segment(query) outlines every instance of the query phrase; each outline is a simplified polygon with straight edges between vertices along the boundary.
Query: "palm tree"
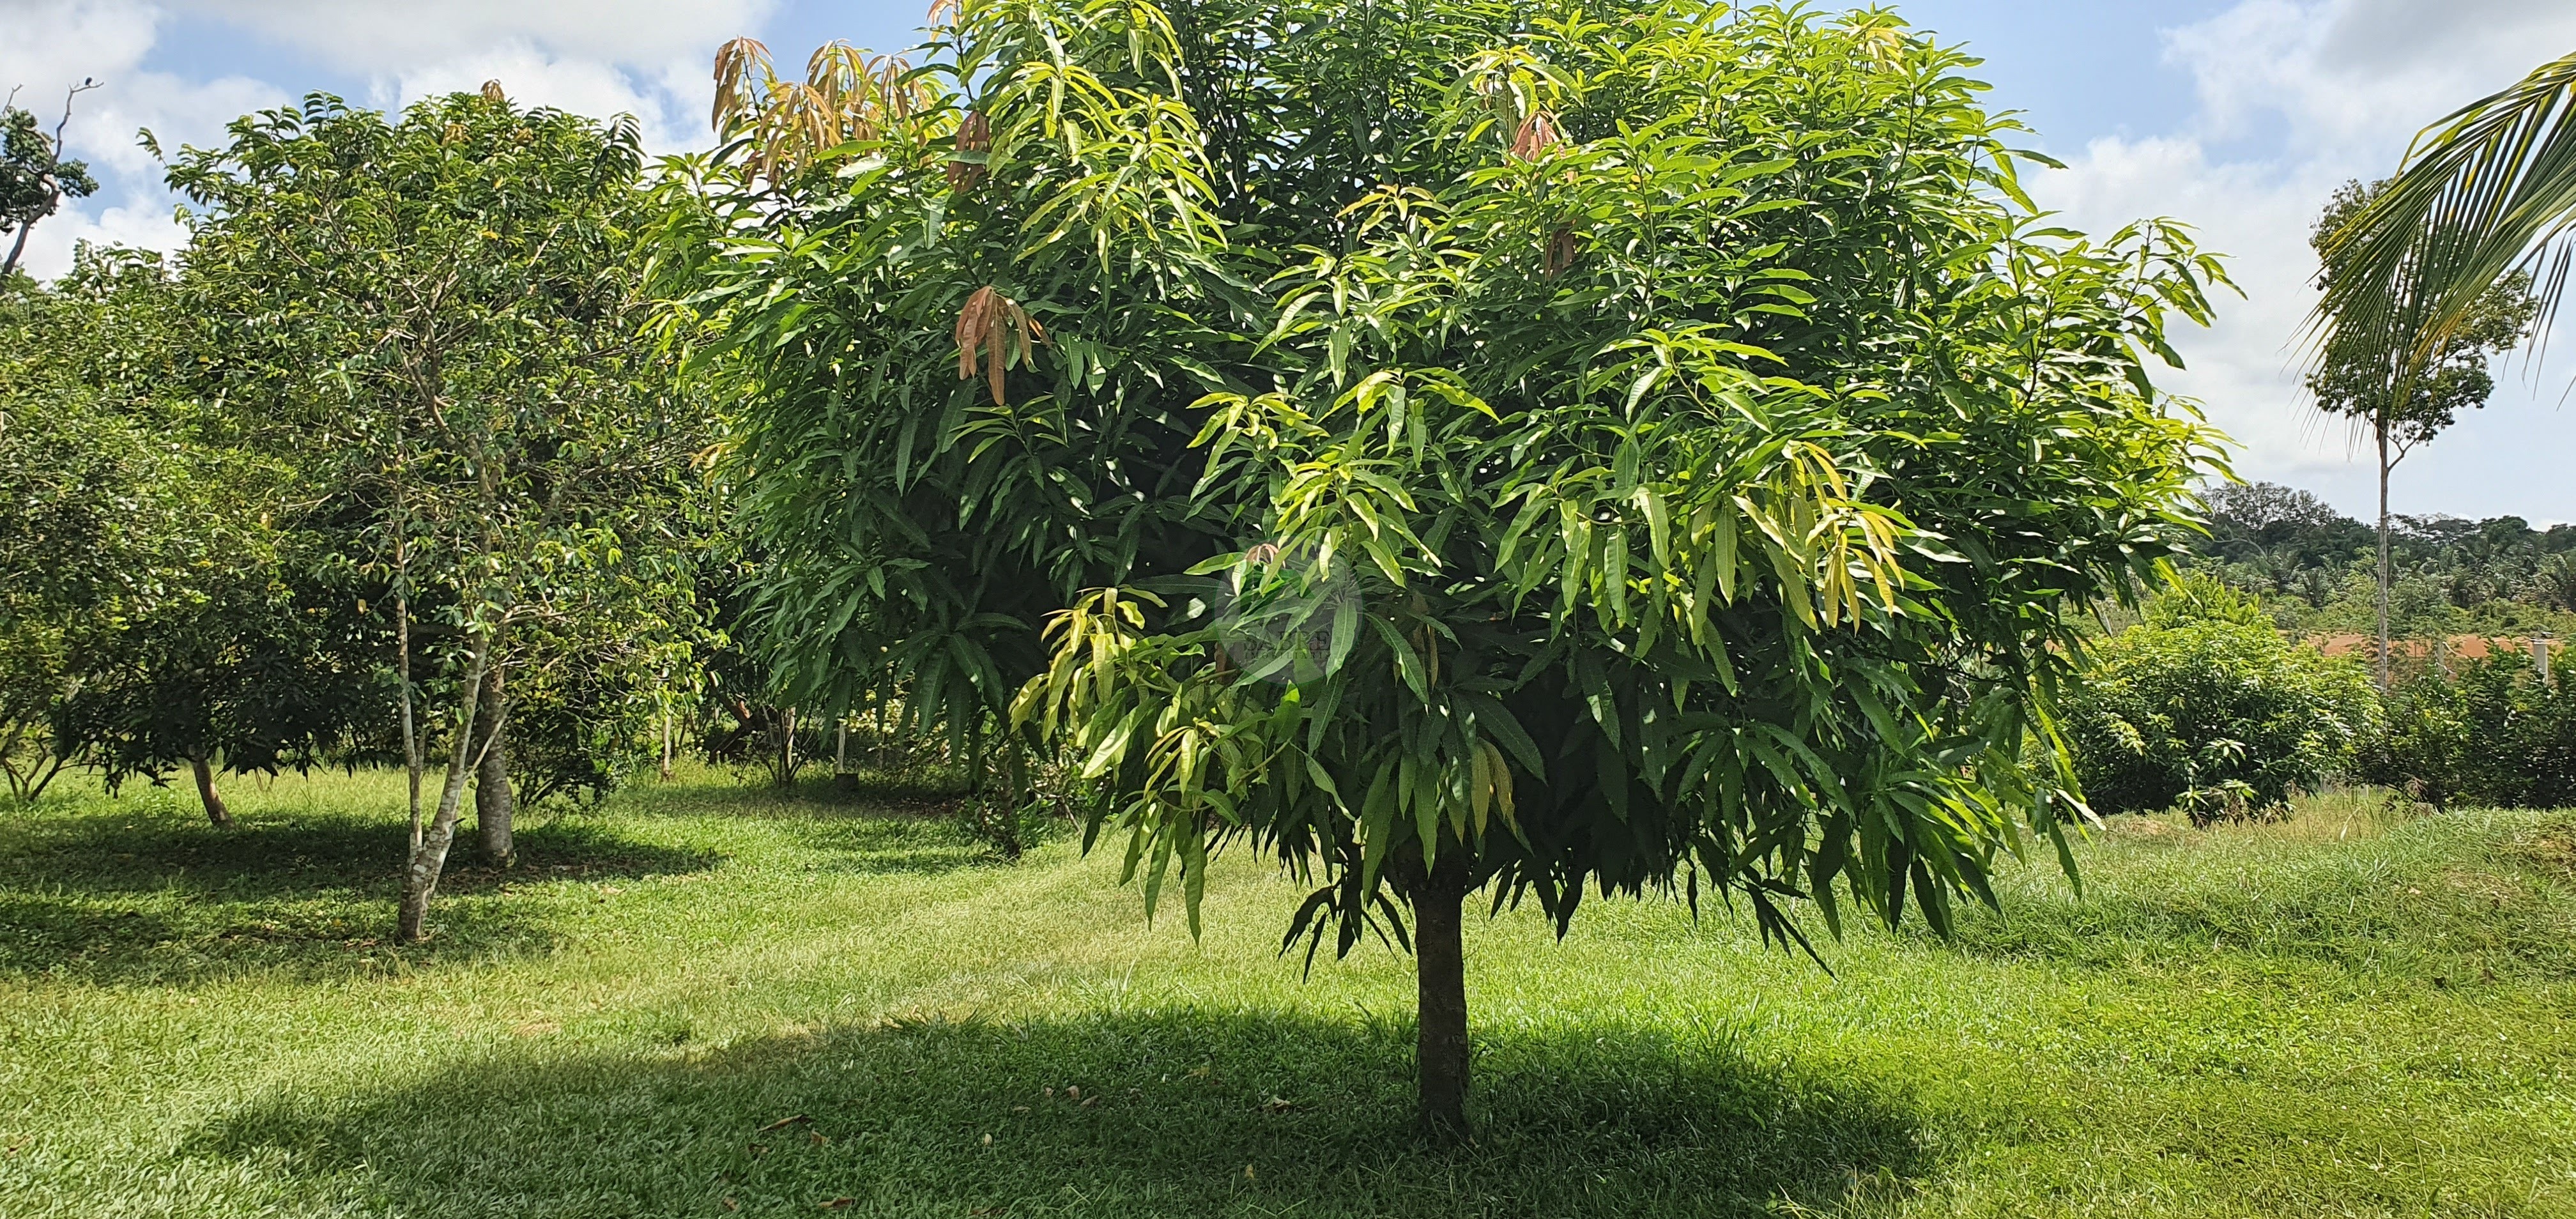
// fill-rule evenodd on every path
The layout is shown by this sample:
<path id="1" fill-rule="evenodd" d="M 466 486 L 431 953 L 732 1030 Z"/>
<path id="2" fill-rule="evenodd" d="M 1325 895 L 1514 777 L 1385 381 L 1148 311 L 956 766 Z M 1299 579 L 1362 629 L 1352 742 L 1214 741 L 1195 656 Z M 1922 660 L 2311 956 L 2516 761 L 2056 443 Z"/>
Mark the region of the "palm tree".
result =
<path id="1" fill-rule="evenodd" d="M 2319 236 L 2324 294 L 2310 320 L 2317 377 L 2348 378 L 2357 370 L 2370 384 L 2361 416 L 2378 433 L 2381 452 L 2381 668 L 2386 683 L 2386 487 L 2391 433 L 2430 408 L 2456 370 L 2458 355 L 2496 327 L 2501 297 L 2523 297 L 2521 323 L 2545 327 L 2568 291 L 2571 257 L 2576 255 L 2576 53 L 2544 65 L 2520 82 L 2458 110 L 2421 134 L 2397 175 L 2369 192 L 2357 211 Z"/>
<path id="2" fill-rule="evenodd" d="M 2545 605 L 2576 612 L 2576 553 L 2562 553 L 2543 560 L 2534 576 L 2534 583 Z"/>

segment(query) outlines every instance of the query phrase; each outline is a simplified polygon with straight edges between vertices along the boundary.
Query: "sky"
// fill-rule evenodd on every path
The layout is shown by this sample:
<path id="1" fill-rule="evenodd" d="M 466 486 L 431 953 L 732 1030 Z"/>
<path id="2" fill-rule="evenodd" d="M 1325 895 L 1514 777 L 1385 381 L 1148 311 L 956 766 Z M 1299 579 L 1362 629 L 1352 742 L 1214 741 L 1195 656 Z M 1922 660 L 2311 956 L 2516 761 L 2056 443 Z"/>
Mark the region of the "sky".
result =
<path id="1" fill-rule="evenodd" d="M 2419 129 L 2576 46 L 2576 2 L 2541 0 L 1901 0 L 1892 7 L 1916 26 L 1983 57 L 1990 106 L 2023 112 L 2030 147 L 2066 164 L 2028 178 L 2033 197 L 2077 228 L 2104 234 L 2140 217 L 2167 216 L 2194 225 L 2206 247 L 2224 253 L 2244 296 L 2223 295 L 2214 326 L 2176 336 L 2188 368 L 2161 378 L 2233 437 L 2236 474 L 2310 489 L 2362 520 L 2375 512 L 2374 468 L 2345 428 L 2319 419 L 2298 390 L 2296 334 L 2314 298 L 2307 226 L 2337 183 L 2390 173 Z M 171 248 L 184 240 L 156 162 L 134 139 L 146 127 L 167 146 L 215 143 L 230 118 L 320 89 L 386 108 L 498 78 L 516 100 L 600 115 L 632 113 L 657 151 L 695 147 L 704 141 L 713 49 L 740 33 L 763 38 L 787 64 L 834 37 L 880 51 L 910 46 L 925 4 L 907 0 L 0 0 L 0 88 L 52 123 L 72 82 L 98 79 L 75 103 L 67 138 L 103 187 L 34 230 L 28 263 L 39 276 L 60 272 L 81 240 Z M 2399 467 L 2391 494 L 2395 511 L 2576 522 L 2576 317 L 2551 336 L 2552 359 L 2502 364 L 2495 399 Z"/>

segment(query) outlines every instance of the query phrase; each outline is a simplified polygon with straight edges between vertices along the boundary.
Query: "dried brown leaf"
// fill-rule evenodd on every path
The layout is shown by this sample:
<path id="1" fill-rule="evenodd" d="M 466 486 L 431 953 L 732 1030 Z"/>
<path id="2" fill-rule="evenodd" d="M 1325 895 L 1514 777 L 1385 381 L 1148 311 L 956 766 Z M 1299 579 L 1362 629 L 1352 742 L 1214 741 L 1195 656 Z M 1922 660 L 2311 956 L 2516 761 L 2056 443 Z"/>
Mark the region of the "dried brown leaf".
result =
<path id="1" fill-rule="evenodd" d="M 988 285 L 973 292 L 959 314 L 955 329 L 961 381 L 975 378 L 979 361 L 995 405 L 1007 406 L 1005 373 L 1012 346 L 1016 342 L 1022 365 L 1031 363 L 1035 345 L 1046 341 L 1045 331 L 1019 305 Z"/>
<path id="2" fill-rule="evenodd" d="M 1526 161 L 1536 159 L 1548 149 L 1562 141 L 1552 117 L 1545 110 L 1534 110 L 1522 120 L 1509 151 L 1513 158 Z"/>

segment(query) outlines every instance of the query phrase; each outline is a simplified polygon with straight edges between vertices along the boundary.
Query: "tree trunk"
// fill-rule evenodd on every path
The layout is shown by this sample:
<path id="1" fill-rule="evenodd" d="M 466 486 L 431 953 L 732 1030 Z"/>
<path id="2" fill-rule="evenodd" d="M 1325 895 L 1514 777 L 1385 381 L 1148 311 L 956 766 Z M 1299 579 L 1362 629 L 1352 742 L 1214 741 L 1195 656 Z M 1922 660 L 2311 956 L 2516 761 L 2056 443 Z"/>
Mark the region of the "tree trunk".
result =
<path id="1" fill-rule="evenodd" d="M 399 722 L 406 769 L 408 822 L 407 854 L 417 856 L 425 842 L 421 795 L 424 766 L 422 746 L 416 718 L 408 590 L 405 503 L 401 438 L 398 430 L 396 445 L 395 519 L 397 531 L 394 542 L 398 673 L 400 690 Z"/>
<path id="2" fill-rule="evenodd" d="M 855 778 L 848 765 L 848 740 L 850 716 L 845 710 L 836 720 L 836 732 L 834 778 L 837 788 L 847 791 L 853 788 Z"/>
<path id="3" fill-rule="evenodd" d="M 2376 434 L 2379 468 L 2378 488 L 2379 498 L 2377 549 L 2377 676 L 2380 689 L 2384 693 L 2390 689 L 2390 629 L 2391 557 L 2389 500 L 2390 464 L 2388 448 L 2388 422 L 2384 417 L 2377 421 Z"/>
<path id="4" fill-rule="evenodd" d="M 793 788 L 796 764 L 795 753 L 796 712 L 793 707 L 781 709 L 778 715 L 780 728 L 778 780 L 780 788 Z"/>
<path id="5" fill-rule="evenodd" d="M 225 803 L 216 790 L 212 771 L 207 757 L 200 755 L 189 759 L 195 782 L 204 810 L 212 824 L 219 829 L 232 829 L 235 823 Z"/>
<path id="6" fill-rule="evenodd" d="M 485 684 L 480 717 L 488 726 L 483 755 L 478 768 L 474 796 L 479 857 L 488 865 L 505 868 L 516 865 L 513 824 L 516 802 L 508 772 L 507 697 L 503 687 L 503 670 L 495 666 Z"/>
<path id="7" fill-rule="evenodd" d="M 1017 862 L 1025 852 L 1019 829 L 1020 810 L 1033 801 L 1028 763 L 1022 744 L 1017 735 L 1006 733 L 1001 738 L 1002 756 L 1001 763 L 1003 792 L 1000 801 L 986 801 L 988 812 L 993 818 L 993 839 L 1006 861 Z"/>
<path id="8" fill-rule="evenodd" d="M 1424 1137 L 1435 1143 L 1454 1146 L 1472 1138 L 1465 1107 L 1470 1067 L 1462 935 L 1462 910 L 1468 872 L 1463 846 L 1453 845 L 1427 873 L 1416 864 L 1407 886 L 1414 917 L 1413 944 L 1417 961 L 1418 1010 L 1417 1017 L 1418 1128 Z"/>
<path id="9" fill-rule="evenodd" d="M 14 241 L 5 260 L 0 260 L 0 279 L 4 279 L 15 271 L 27 242 L 28 232 L 32 227 L 34 220 L 28 220 L 20 224 Z"/>
<path id="10" fill-rule="evenodd" d="M 427 910 L 461 819 L 467 784 L 479 761 L 471 749 L 476 737 L 480 698 L 467 701 L 462 723 L 457 726 L 435 814 L 419 835 L 405 872 L 395 937 L 396 944 L 416 943 L 423 938 Z M 491 639 L 488 635 L 477 637 L 464 690 L 480 690 L 490 661 Z"/>

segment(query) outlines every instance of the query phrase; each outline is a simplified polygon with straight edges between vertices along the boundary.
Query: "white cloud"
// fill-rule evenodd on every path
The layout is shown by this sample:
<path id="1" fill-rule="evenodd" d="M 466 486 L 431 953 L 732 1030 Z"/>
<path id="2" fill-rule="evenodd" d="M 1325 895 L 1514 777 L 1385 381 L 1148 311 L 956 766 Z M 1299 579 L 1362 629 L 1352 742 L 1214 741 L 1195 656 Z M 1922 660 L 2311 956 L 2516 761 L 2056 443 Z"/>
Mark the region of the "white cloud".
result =
<path id="1" fill-rule="evenodd" d="M 33 274 L 51 276 L 71 268 L 75 247 L 82 242 L 168 251 L 183 245 L 187 234 L 167 206 L 144 205 L 70 206 L 36 226 L 30 234 L 24 262 Z"/>
<path id="2" fill-rule="evenodd" d="M 152 45 L 156 18 L 152 8 L 125 0 L 0 0 L 0 27 L 8 36 L 0 39 L 0 95 L 19 87 L 17 105 L 45 114 L 58 107 L 65 89 L 85 77 L 112 79 L 132 71 Z"/>
<path id="3" fill-rule="evenodd" d="M 2390 173 L 2418 130 L 2472 99 L 2503 86 L 2576 41 L 2576 6 L 2527 0 L 2456 0 L 2438 12 L 2410 0 L 2246 0 L 2207 21 L 2167 32 L 2167 60 L 2193 73 L 2198 111 L 2181 130 L 2157 137 L 2097 139 L 2063 171 L 2039 175 L 2033 193 L 2082 228 L 2104 232 L 2139 216 L 2168 215 L 2195 224 L 2208 248 L 2225 252 L 2247 299 L 2223 298 L 2214 328 L 2176 336 L 2191 369 L 2169 379 L 2175 390 L 2204 400 L 2214 420 L 2238 440 L 2238 473 L 2316 488 L 2351 513 L 2375 508 L 2375 473 L 2367 459 L 2356 461 L 2348 431 L 2318 418 L 2299 391 L 2296 342 L 2314 296 L 2308 227 L 2336 183 Z M 2576 451 L 2576 413 L 2550 409 L 2571 367 L 2562 358 L 2535 384 L 2517 378 L 2500 389 L 2493 404 L 2399 468 L 2397 510 L 2576 518 L 2576 480 L 2564 474 L 2565 454 Z"/>
<path id="4" fill-rule="evenodd" d="M 285 104 L 291 100 L 283 88 L 237 75 L 193 84 L 166 73 L 136 72 L 119 76 L 81 98 L 81 108 L 67 134 L 67 142 L 91 161 L 93 167 L 132 179 L 157 183 L 164 168 L 140 143 L 138 132 L 149 131 L 167 153 L 175 155 L 183 145 L 210 146 L 224 139 L 226 126 L 240 115 Z"/>
<path id="5" fill-rule="evenodd" d="M 757 29 L 775 6 L 775 0 L 196 0 L 190 9 L 256 30 L 363 76 L 400 75 L 431 64 L 485 54 L 494 46 L 521 45 L 552 56 L 628 65 L 657 65 L 672 58 L 709 55 L 722 40 Z"/>
<path id="6" fill-rule="evenodd" d="M 377 105 L 398 106 L 437 93 L 478 88 L 486 80 L 499 79 L 514 101 L 565 109 L 603 119 L 622 113 L 636 116 L 649 151 L 671 151 L 701 141 L 695 115 L 710 88 L 709 65 L 716 47 L 729 38 L 757 31 L 776 6 L 776 0 L 405 0 L 353 3 L 343 0 L 197 0 L 196 10 L 258 32 L 356 76 L 369 77 Z"/>
<path id="7" fill-rule="evenodd" d="M 686 103 L 660 82 L 672 73 L 649 76 L 628 73 L 601 61 L 553 57 L 526 43 L 516 43 L 406 71 L 387 83 L 377 102 L 398 106 L 433 95 L 478 89 L 486 80 L 498 80 L 515 105 L 552 107 L 602 119 L 623 113 L 635 116 L 648 152 L 674 151 L 701 140 L 685 117 Z"/>
<path id="8" fill-rule="evenodd" d="M 74 97 L 64 133 L 68 154 L 87 161 L 102 190 L 88 200 L 69 201 L 30 232 L 25 265 L 35 275 L 56 275 L 69 266 L 75 244 L 81 240 L 170 248 L 184 236 L 169 214 L 172 201 L 161 185 L 162 166 L 138 145 L 137 131 L 148 127 L 173 151 L 182 143 L 210 143 L 222 137 L 224 125 L 239 114 L 285 101 L 285 93 L 272 85 L 236 76 L 196 83 L 140 67 L 156 41 L 160 12 L 149 6 L 122 0 L 0 0 L 0 77 L 0 92 L 19 86 L 17 104 L 36 113 L 49 125 L 60 117 L 66 89 L 88 77 L 99 85 Z"/>
<path id="9" fill-rule="evenodd" d="M 196 82 L 143 68 L 172 14 L 204 18 L 298 49 L 320 65 L 372 82 L 373 103 L 389 107 L 498 79 L 520 104 L 552 106 L 604 119 L 622 113 L 635 115 L 649 151 L 670 151 L 700 142 L 709 58 L 721 40 L 759 28 L 776 0 L 182 0 L 157 5 L 134 0 L 0 0 L 0 92 L 24 84 L 18 103 L 47 114 L 76 80 L 95 76 L 103 87 L 80 94 L 65 136 L 73 155 L 87 159 L 103 187 L 94 199 L 70 202 L 33 230 L 26 264 L 33 273 L 52 276 L 67 268 L 77 240 L 113 241 L 169 248 L 185 236 L 166 216 L 175 202 L 160 183 L 162 168 L 135 140 L 138 129 L 150 128 L 165 149 L 217 143 L 233 117 L 289 102 L 300 89 L 238 76 Z"/>

